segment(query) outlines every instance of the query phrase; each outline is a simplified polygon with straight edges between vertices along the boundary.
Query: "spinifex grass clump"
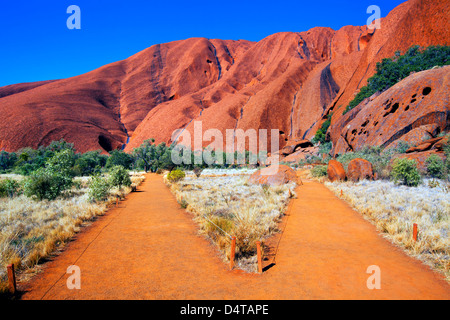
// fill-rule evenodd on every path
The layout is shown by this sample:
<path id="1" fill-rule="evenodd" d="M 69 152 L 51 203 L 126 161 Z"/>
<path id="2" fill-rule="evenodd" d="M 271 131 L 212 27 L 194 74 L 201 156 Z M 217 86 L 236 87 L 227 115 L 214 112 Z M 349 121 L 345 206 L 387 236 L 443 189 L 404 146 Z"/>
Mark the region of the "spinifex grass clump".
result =
<path id="1" fill-rule="evenodd" d="M 166 180 L 180 205 L 193 214 L 195 221 L 199 224 L 201 233 L 207 236 L 219 248 L 225 259 L 229 260 L 231 237 L 236 236 L 236 264 L 239 268 L 251 272 L 256 271 L 255 261 L 256 257 L 256 241 L 261 241 L 264 245 L 264 240 L 272 234 L 278 231 L 277 226 L 284 212 L 295 187 L 294 183 L 275 187 L 267 185 L 254 185 L 247 183 L 248 177 L 253 171 L 246 169 L 239 170 L 235 169 L 229 169 L 215 170 L 205 169 L 200 177 L 196 177 L 194 173 L 189 173 L 183 180 L 176 183 L 171 183 Z"/>

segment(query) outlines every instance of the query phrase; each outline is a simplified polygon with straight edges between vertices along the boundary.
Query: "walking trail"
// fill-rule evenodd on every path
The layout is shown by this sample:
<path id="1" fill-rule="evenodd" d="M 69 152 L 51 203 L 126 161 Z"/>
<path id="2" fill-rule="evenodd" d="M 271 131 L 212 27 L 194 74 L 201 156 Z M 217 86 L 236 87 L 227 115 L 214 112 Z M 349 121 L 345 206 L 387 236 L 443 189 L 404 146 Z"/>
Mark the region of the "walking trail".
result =
<path id="1" fill-rule="evenodd" d="M 295 189 L 299 198 L 292 201 L 282 225 L 284 232 L 272 240 L 272 253 L 276 247 L 275 265 L 261 274 L 250 274 L 237 270 L 230 271 L 210 242 L 198 234 L 198 229 L 189 214 L 181 208 L 163 182 L 161 176 L 150 174 L 137 192 L 131 194 L 116 208 L 111 210 L 78 235 L 61 254 L 46 264 L 44 270 L 25 286 L 21 284 L 18 288 L 26 290 L 22 299 L 193 299 L 244 300 L 279 299 L 450 299 L 450 287 L 442 276 L 432 271 L 420 262 L 409 257 L 378 234 L 373 226 L 321 184 L 316 182 L 306 181 Z M 66 271 L 70 265 L 78 265 L 81 271 L 81 290 L 68 290 L 66 283 L 69 276 Z M 370 265 L 378 265 L 381 271 L 381 289 L 367 289 L 367 279 L 372 275 L 365 272 Z M 273 262 L 272 258 L 264 262 L 267 266 Z"/>

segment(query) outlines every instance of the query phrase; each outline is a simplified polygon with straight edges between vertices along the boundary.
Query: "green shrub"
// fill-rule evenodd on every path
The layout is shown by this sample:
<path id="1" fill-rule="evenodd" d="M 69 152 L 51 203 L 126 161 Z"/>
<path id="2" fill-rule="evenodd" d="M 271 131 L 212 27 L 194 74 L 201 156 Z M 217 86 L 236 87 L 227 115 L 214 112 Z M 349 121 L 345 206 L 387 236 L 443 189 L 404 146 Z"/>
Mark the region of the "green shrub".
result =
<path id="1" fill-rule="evenodd" d="M 402 56 L 398 50 L 393 58 L 386 58 L 376 64 L 376 74 L 368 79 L 367 85 L 361 88 L 359 92 L 346 108 L 344 114 L 355 107 L 365 99 L 371 96 L 378 91 L 383 92 L 411 74 L 411 72 L 417 72 L 430 69 L 436 66 L 442 66 L 450 64 L 449 58 L 450 54 L 450 46 L 431 46 L 425 49 L 416 45 L 408 49 L 406 53 Z"/>
<path id="2" fill-rule="evenodd" d="M 10 171 L 13 167 L 15 162 L 17 161 L 17 157 L 15 153 L 9 153 L 5 151 L 1 151 L 0 154 L 0 172 L 6 172 Z"/>
<path id="3" fill-rule="evenodd" d="M 116 186 L 120 188 L 124 186 L 131 186 L 132 183 L 128 172 L 123 166 L 115 166 L 113 167 L 112 167 L 109 173 L 110 173 L 109 182 L 112 187 Z"/>
<path id="4" fill-rule="evenodd" d="M 427 173 L 430 177 L 435 178 L 444 178 L 445 174 L 445 167 L 444 162 L 438 155 L 434 154 L 432 154 L 427 158 L 425 162 L 426 164 Z"/>
<path id="5" fill-rule="evenodd" d="M 444 144 L 443 148 L 445 156 L 446 156 L 444 165 L 445 167 L 446 173 L 449 177 L 450 175 L 450 137 L 446 138 L 448 139 L 446 143 Z"/>
<path id="6" fill-rule="evenodd" d="M 318 178 L 322 177 L 327 176 L 327 166 L 325 165 L 316 165 L 318 166 L 314 166 L 311 170 L 311 173 L 313 177 L 317 177 Z"/>
<path id="7" fill-rule="evenodd" d="M 105 166 L 107 159 L 107 155 L 102 155 L 100 150 L 95 151 L 90 151 L 83 154 L 79 156 L 75 162 L 74 169 L 74 174 L 77 176 L 89 176 L 101 172 L 101 168 Z"/>
<path id="8" fill-rule="evenodd" d="M 68 182 L 70 179 L 64 176 L 50 172 L 44 169 L 39 169 L 31 174 L 29 178 L 25 180 L 23 187 L 24 194 L 29 197 L 36 199 L 40 201 L 45 199 L 49 200 L 53 200 L 60 196 L 62 192 L 68 188 L 72 184 Z"/>
<path id="9" fill-rule="evenodd" d="M 13 197 L 19 193 L 19 188 L 20 188 L 19 184 L 16 180 L 10 179 L 5 179 L 7 180 L 0 181 L 0 197 Z"/>
<path id="10" fill-rule="evenodd" d="M 185 172 L 181 170 L 177 169 L 172 171 L 167 175 L 167 177 L 168 181 L 173 183 L 176 182 L 180 181 L 185 178 Z"/>
<path id="11" fill-rule="evenodd" d="M 397 183 L 399 182 L 404 185 L 409 186 L 418 186 L 421 180 L 421 177 L 418 170 L 416 161 L 412 159 L 403 158 L 398 158 L 394 160 L 392 168 L 391 176 L 394 182 Z"/>
<path id="12" fill-rule="evenodd" d="M 326 141 L 326 133 L 331 123 L 332 114 L 331 114 L 329 115 L 328 115 L 327 119 L 316 132 L 316 133 L 313 139 L 312 140 L 313 143 L 321 142 L 321 144 L 324 144 Z"/>
<path id="13" fill-rule="evenodd" d="M 73 151 L 74 150 L 66 149 L 61 151 L 57 152 L 50 158 L 45 162 L 45 167 L 48 172 L 72 178 L 74 176 L 72 168 L 75 162 L 75 155 Z"/>
<path id="14" fill-rule="evenodd" d="M 91 182 L 89 186 L 88 196 L 91 201 L 103 201 L 107 199 L 111 188 L 111 186 L 108 180 L 104 177 L 98 174 L 97 174 L 92 177 L 92 178 Z"/>
<path id="15" fill-rule="evenodd" d="M 403 141 L 399 141 L 395 150 L 397 153 L 401 154 L 406 153 L 406 151 L 413 145 L 411 145 L 407 142 Z"/>
<path id="16" fill-rule="evenodd" d="M 331 141 L 329 141 L 327 142 L 321 143 L 319 147 L 319 154 L 325 154 L 327 155 L 331 152 L 333 145 Z"/>

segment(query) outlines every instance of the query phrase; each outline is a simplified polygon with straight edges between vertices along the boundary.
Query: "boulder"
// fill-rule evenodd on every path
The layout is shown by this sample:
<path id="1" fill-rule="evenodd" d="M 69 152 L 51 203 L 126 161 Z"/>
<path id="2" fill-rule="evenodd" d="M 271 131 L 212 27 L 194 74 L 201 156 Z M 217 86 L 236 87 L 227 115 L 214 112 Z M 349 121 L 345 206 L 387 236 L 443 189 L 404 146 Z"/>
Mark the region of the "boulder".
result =
<path id="1" fill-rule="evenodd" d="M 429 150 L 437 143 L 441 141 L 445 137 L 437 137 L 439 138 L 434 138 L 426 140 L 422 142 L 418 145 L 416 147 L 412 147 L 405 151 L 407 152 L 405 153 L 421 152 Z"/>
<path id="2" fill-rule="evenodd" d="M 346 173 L 344 168 L 342 164 L 339 162 L 335 160 L 330 160 L 328 164 L 327 173 L 329 180 L 333 182 L 334 181 L 344 181 L 346 178 Z"/>
<path id="3" fill-rule="evenodd" d="M 316 147 L 312 146 L 314 147 L 309 147 L 300 149 L 282 159 L 283 162 L 296 163 L 297 163 L 302 160 L 307 160 L 305 159 L 309 156 L 317 156 L 319 153 L 319 147 Z"/>
<path id="4" fill-rule="evenodd" d="M 429 125 L 424 125 L 411 130 L 400 138 L 389 144 L 385 149 L 397 149 L 400 145 L 400 143 L 405 143 L 409 145 L 418 145 L 427 140 L 432 138 L 438 134 L 440 129 L 436 124 L 427 124 Z"/>
<path id="5" fill-rule="evenodd" d="M 358 158 L 350 161 L 348 165 L 347 175 L 347 179 L 351 181 L 356 182 L 360 180 L 369 179 L 374 179 L 373 168 L 372 164 L 368 161 L 364 159 Z"/>
<path id="6" fill-rule="evenodd" d="M 294 182 L 297 183 L 297 179 L 296 172 L 291 168 L 285 165 L 278 165 L 278 168 L 274 167 L 277 165 L 271 165 L 271 166 L 264 168 L 253 173 L 249 178 L 248 182 L 254 184 L 267 184 L 273 186 L 281 185 L 286 184 L 290 182 Z"/>
<path id="7" fill-rule="evenodd" d="M 310 141 L 306 139 L 298 139 L 296 140 L 288 141 L 286 145 L 280 150 L 280 154 L 284 156 L 287 156 L 293 153 L 302 149 L 306 149 L 314 147 L 313 143 Z"/>

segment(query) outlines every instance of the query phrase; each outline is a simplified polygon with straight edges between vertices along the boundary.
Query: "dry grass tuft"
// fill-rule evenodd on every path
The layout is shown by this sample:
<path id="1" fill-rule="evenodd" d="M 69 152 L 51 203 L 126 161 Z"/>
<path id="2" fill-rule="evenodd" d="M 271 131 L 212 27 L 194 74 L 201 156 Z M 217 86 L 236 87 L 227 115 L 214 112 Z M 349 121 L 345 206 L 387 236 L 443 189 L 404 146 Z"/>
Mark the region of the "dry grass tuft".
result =
<path id="1" fill-rule="evenodd" d="M 374 224 L 388 239 L 405 250 L 407 254 L 421 260 L 435 270 L 441 272 L 450 282 L 450 195 L 444 181 L 432 184 L 427 181 L 417 187 L 398 186 L 388 181 L 362 181 L 357 183 L 347 182 L 328 182 L 324 184 L 339 197 L 342 189 L 342 198 Z M 417 242 L 413 240 L 412 232 L 414 223 L 418 224 L 419 233 Z"/>

